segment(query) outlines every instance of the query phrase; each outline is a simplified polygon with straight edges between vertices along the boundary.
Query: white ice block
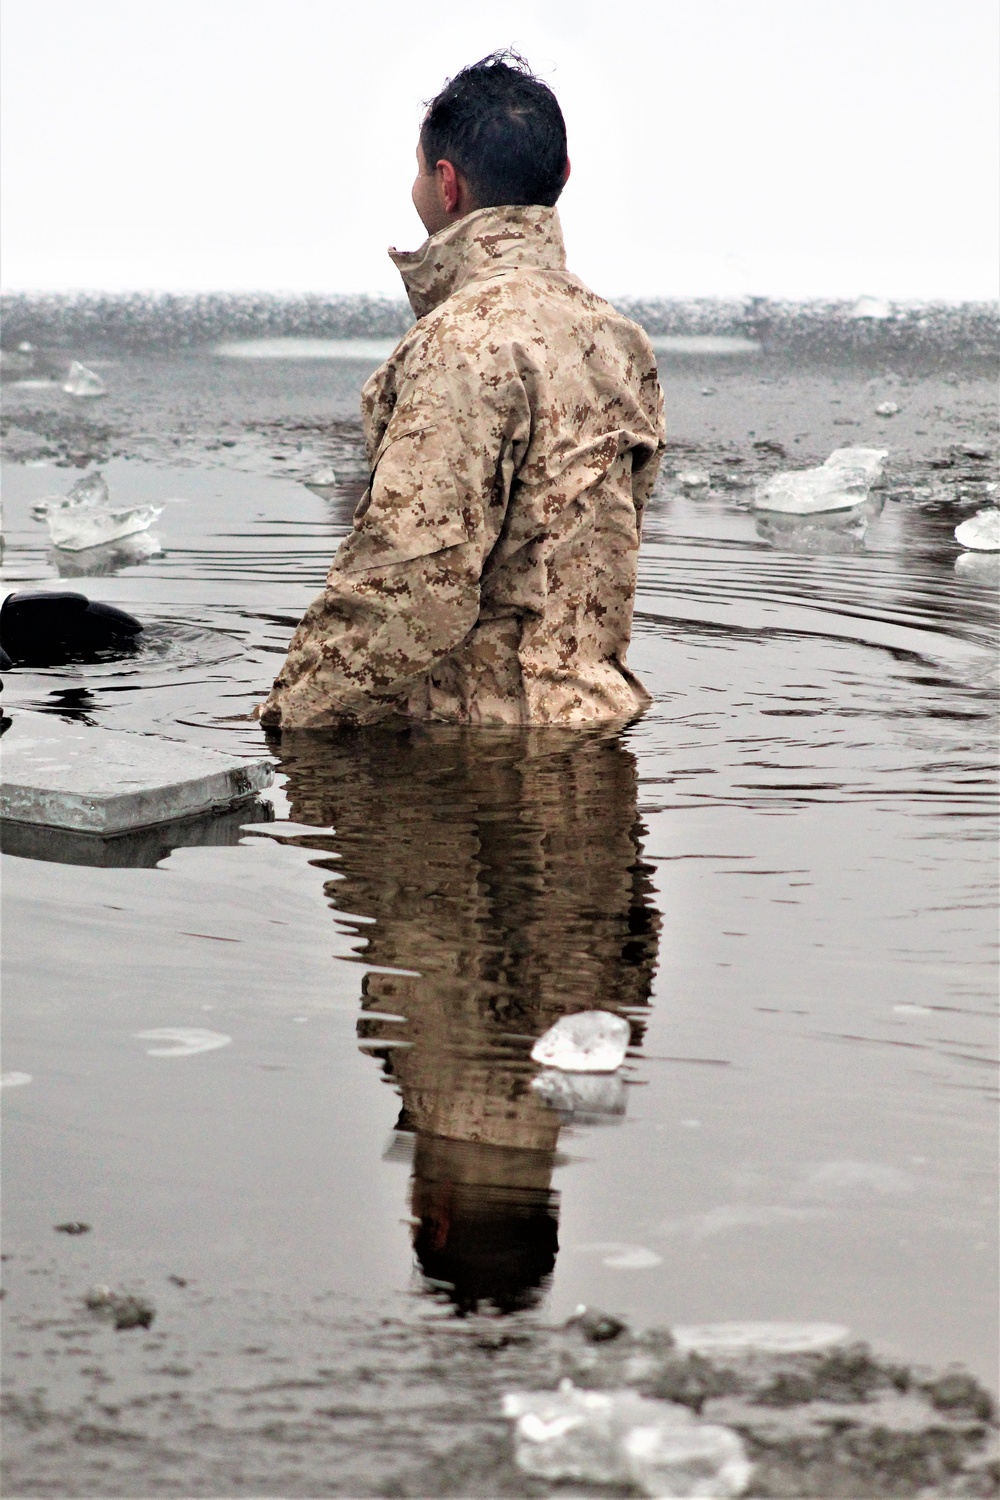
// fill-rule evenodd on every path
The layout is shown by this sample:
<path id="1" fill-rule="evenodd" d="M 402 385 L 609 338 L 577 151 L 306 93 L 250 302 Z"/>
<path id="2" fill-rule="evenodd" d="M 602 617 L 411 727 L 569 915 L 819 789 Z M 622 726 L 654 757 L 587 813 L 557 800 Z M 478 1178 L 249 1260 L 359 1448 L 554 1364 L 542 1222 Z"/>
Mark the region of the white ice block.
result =
<path id="1" fill-rule="evenodd" d="M 626 1019 L 612 1013 L 599 1010 L 589 1010 L 562 1017 L 539 1038 L 532 1049 L 531 1058 L 546 1067 L 577 1073 L 612 1073 L 623 1063 L 630 1040 L 630 1028 Z"/>
<path id="2" fill-rule="evenodd" d="M 848 448 L 835 450 L 821 467 L 776 474 L 758 486 L 754 495 L 754 509 L 802 515 L 852 508 L 866 501 L 871 485 L 881 476 L 883 460 L 888 456 L 886 450 Z"/>
<path id="3" fill-rule="evenodd" d="M 965 548 L 976 551 L 996 552 L 1000 550 L 1000 508 L 987 507 L 961 523 L 955 529 L 955 539 Z"/>
<path id="4" fill-rule="evenodd" d="M 67 377 L 62 386 L 63 392 L 78 397 L 96 397 L 106 394 L 105 384 L 99 375 L 75 359 L 71 364 Z"/>
<path id="5" fill-rule="evenodd" d="M 162 512 L 163 506 L 149 505 L 112 511 L 83 508 L 50 511 L 47 520 L 53 546 L 66 551 L 80 551 L 107 544 L 146 530 Z"/>

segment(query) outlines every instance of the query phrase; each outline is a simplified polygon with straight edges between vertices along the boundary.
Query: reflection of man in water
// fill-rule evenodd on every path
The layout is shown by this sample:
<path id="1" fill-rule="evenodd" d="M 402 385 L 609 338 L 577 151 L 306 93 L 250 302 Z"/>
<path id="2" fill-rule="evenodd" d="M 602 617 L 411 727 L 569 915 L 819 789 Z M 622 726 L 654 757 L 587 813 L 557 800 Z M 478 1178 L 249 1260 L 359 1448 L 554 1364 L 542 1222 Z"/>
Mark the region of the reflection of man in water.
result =
<path id="1" fill-rule="evenodd" d="M 367 973 L 359 1032 L 403 1097 L 399 1128 L 416 1134 L 412 1191 L 415 1248 L 424 1274 L 465 1311 L 485 1300 L 506 1311 L 529 1304 L 553 1266 L 557 1247 L 555 1198 L 550 1186 L 560 1119 L 531 1086 L 530 1044 L 561 1015 L 595 1007 L 629 1016 L 638 1042 L 656 958 L 659 918 L 651 904 L 647 868 L 640 861 L 635 762 L 616 737 L 597 731 L 481 731 L 431 725 L 403 733 L 373 730 L 339 735 L 285 734 L 280 745 L 295 820 L 335 828 L 328 895 L 338 910 L 376 921 L 360 926 L 365 963 L 417 973 Z"/>
<path id="2" fill-rule="evenodd" d="M 564 120 L 554 95 L 517 57 L 496 55 L 460 72 L 430 104 L 420 132 L 413 200 L 430 238 L 414 253 L 392 252 L 418 321 L 364 388 L 362 402 L 371 479 L 320 595 L 307 610 L 260 716 L 267 727 L 298 728 L 377 722 L 392 714 L 457 723 L 578 724 L 628 720 L 649 702 L 648 694 L 627 666 L 642 510 L 650 494 L 662 445 L 662 405 L 655 360 L 646 335 L 568 272 L 556 204 L 569 174 Z"/>

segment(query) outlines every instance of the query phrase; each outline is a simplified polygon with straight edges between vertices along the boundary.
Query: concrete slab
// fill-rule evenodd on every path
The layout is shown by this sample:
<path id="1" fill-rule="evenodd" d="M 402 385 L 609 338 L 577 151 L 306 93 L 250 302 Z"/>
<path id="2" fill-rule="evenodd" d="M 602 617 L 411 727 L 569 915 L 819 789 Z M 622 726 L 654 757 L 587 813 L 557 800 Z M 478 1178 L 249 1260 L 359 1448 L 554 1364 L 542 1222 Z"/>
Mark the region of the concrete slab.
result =
<path id="1" fill-rule="evenodd" d="M 274 764 L 266 760 L 249 760 L 167 738 L 69 723 L 52 715 L 18 712 L 0 739 L 0 816 L 7 820 L 105 836 L 150 827 L 231 806 L 248 799 L 271 784 Z"/>
<path id="2" fill-rule="evenodd" d="M 153 868 L 178 848 L 235 846 L 246 836 L 244 829 L 249 820 L 258 830 L 275 818 L 271 802 L 254 797 L 235 806 L 135 830 L 104 834 L 18 822 L 5 817 L 0 823 L 0 852 L 24 858 L 74 865 L 122 868 Z"/>

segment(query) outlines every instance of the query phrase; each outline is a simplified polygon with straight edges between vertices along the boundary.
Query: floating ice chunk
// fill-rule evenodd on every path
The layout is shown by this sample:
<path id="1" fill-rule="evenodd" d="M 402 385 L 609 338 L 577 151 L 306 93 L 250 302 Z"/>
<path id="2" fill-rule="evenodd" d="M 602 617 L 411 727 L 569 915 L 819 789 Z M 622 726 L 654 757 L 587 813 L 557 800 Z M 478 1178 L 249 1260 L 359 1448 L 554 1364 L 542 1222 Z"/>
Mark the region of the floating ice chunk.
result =
<path id="1" fill-rule="evenodd" d="M 887 456 L 888 450 L 848 447 L 834 450 L 822 466 L 826 470 L 832 470 L 847 476 L 861 473 L 871 485 L 881 476 L 883 461 Z"/>
<path id="2" fill-rule="evenodd" d="M 849 1329 L 841 1325 L 821 1323 L 733 1322 L 729 1323 L 677 1326 L 671 1328 L 676 1347 L 683 1353 L 690 1352 L 709 1354 L 722 1351 L 749 1350 L 777 1353 L 805 1352 L 824 1349 L 846 1342 L 849 1337 Z"/>
<path id="3" fill-rule="evenodd" d="M 686 1406 L 644 1398 L 628 1390 L 613 1392 L 580 1390 L 564 1379 L 557 1391 L 512 1392 L 503 1397 L 503 1415 L 515 1421 L 515 1460 L 526 1474 L 552 1480 L 568 1479 L 598 1484 L 629 1483 L 630 1477 L 623 1441 L 634 1427 L 654 1426 L 660 1421 L 674 1429 L 694 1427 L 694 1419 Z"/>
<path id="4" fill-rule="evenodd" d="M 845 448 L 834 451 L 821 467 L 777 474 L 756 487 L 752 506 L 757 509 L 799 515 L 853 508 L 866 500 L 870 487 L 880 476 L 887 451 L 861 448 Z"/>
<path id="5" fill-rule="evenodd" d="M 59 549 L 76 552 L 105 545 L 146 530 L 161 513 L 164 507 L 151 505 L 110 509 L 110 493 L 103 473 L 95 471 L 79 479 L 65 496 L 48 497 L 35 503 L 32 508 L 32 516 L 47 521 L 52 542 Z"/>
<path id="6" fill-rule="evenodd" d="M 1000 550 L 1000 508 L 986 507 L 956 527 L 954 535 L 962 547 L 975 551 L 994 552 Z"/>
<path id="7" fill-rule="evenodd" d="M 886 299 L 866 295 L 858 298 L 851 311 L 851 319 L 862 319 L 883 320 L 891 318 L 893 314 L 892 304 Z"/>
<path id="8" fill-rule="evenodd" d="M 0 1074 L 0 1088 L 23 1086 L 29 1084 L 32 1080 L 32 1075 L 23 1072 L 13 1071 Z"/>
<path id="9" fill-rule="evenodd" d="M 110 497 L 106 479 L 101 471 L 97 470 L 77 480 L 65 496 L 51 496 L 40 500 L 32 506 L 31 514 L 36 519 L 43 519 L 58 511 L 101 508 L 108 506 Z"/>
<path id="10" fill-rule="evenodd" d="M 74 360 L 71 364 L 66 381 L 62 385 L 63 392 L 78 397 L 96 397 L 106 394 L 106 387 L 101 377 L 80 362 Z"/>
<path id="11" fill-rule="evenodd" d="M 704 471 L 680 471 L 676 476 L 677 483 L 683 488 L 689 489 L 706 487 L 710 485 L 710 476 Z"/>
<path id="12" fill-rule="evenodd" d="M 647 1497 L 735 1497 L 743 1494 L 749 1483 L 753 1470 L 742 1441 L 736 1433 L 722 1426 L 708 1425 L 669 1427 L 660 1424 L 635 1428 L 625 1436 L 624 1449 L 632 1480 Z"/>
<path id="13" fill-rule="evenodd" d="M 168 1043 L 168 1045 L 147 1048 L 147 1055 L 161 1057 L 189 1056 L 223 1047 L 232 1042 L 232 1036 L 211 1030 L 200 1028 L 158 1028 L 135 1033 L 136 1039 Z"/>
<path id="14" fill-rule="evenodd" d="M 890 401 L 884 401 L 875 407 L 875 414 L 882 417 L 890 417 L 898 414 L 900 409 L 897 403 Z"/>
<path id="15" fill-rule="evenodd" d="M 323 465 L 310 472 L 303 481 L 307 487 L 319 489 L 335 488 L 338 483 L 337 474 L 331 465 Z"/>
<path id="16" fill-rule="evenodd" d="M 147 505 L 117 510 L 102 510 L 86 506 L 51 511 L 47 518 L 50 536 L 54 546 L 64 550 L 77 552 L 107 544 L 146 530 L 162 512 L 163 506 Z"/>
<path id="17" fill-rule="evenodd" d="M 622 1017 L 600 1010 L 590 1010 L 562 1017 L 537 1040 L 531 1052 L 532 1060 L 544 1066 L 570 1072 L 613 1073 L 623 1062 L 630 1039 L 630 1026 Z"/>
<path id="18" fill-rule="evenodd" d="M 619 1073 L 596 1073 L 566 1072 L 551 1068 L 544 1070 L 532 1080 L 532 1086 L 550 1108 L 567 1114 L 605 1116 L 621 1116 L 625 1114 L 626 1106 L 624 1081 Z"/>
<path id="19" fill-rule="evenodd" d="M 742 1494 L 753 1472 L 739 1437 L 729 1429 L 698 1423 L 689 1410 L 679 1404 L 645 1398 L 627 1389 L 610 1392 L 578 1390 L 565 1379 L 557 1392 L 515 1392 L 503 1397 L 503 1414 L 515 1422 L 515 1460 L 525 1474 L 555 1482 L 567 1480 L 590 1484 L 629 1485 L 650 1497 L 730 1497 Z"/>
<path id="20" fill-rule="evenodd" d="M 104 474 L 99 469 L 78 479 L 67 493 L 66 502 L 71 505 L 99 507 L 108 505 L 110 497 L 109 490 Z"/>

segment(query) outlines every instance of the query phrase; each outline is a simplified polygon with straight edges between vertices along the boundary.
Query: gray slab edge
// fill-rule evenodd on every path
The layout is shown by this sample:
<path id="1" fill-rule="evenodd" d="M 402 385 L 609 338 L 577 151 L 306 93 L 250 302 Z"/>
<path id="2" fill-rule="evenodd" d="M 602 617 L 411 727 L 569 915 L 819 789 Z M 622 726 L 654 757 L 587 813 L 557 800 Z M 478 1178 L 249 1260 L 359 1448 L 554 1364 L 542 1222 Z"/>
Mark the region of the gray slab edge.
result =
<path id="1" fill-rule="evenodd" d="M 52 716 L 18 712 L 0 742 L 0 816 L 13 821 L 107 835 L 147 827 L 230 806 L 250 798 L 273 782 L 273 762 L 262 759 L 246 759 L 169 738 L 67 723 Z"/>

